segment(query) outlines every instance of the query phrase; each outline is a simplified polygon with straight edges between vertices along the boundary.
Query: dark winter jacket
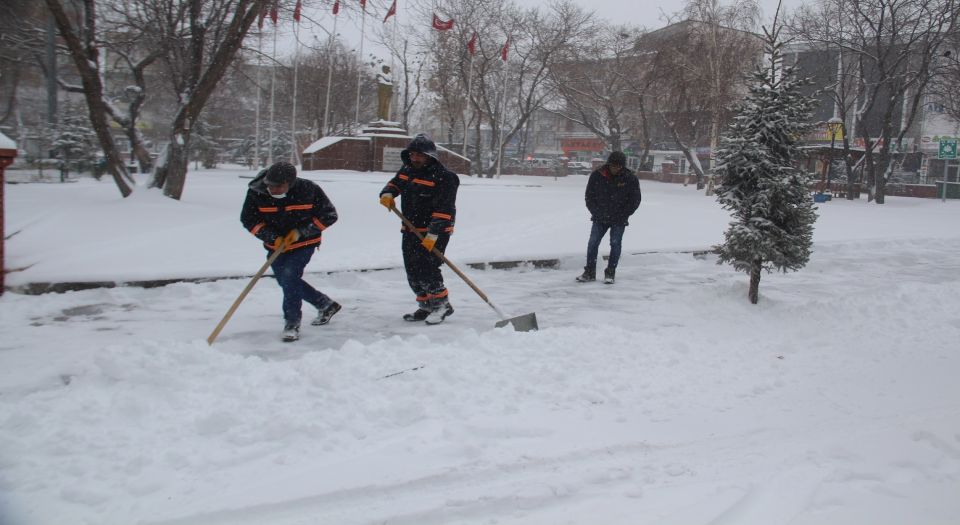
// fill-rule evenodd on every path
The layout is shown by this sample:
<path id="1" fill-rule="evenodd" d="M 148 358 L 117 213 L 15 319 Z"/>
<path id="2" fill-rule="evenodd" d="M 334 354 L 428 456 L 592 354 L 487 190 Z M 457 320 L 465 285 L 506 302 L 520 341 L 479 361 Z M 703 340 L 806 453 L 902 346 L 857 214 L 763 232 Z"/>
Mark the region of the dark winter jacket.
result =
<path id="1" fill-rule="evenodd" d="M 626 167 L 622 167 L 617 175 L 611 174 L 605 164 L 590 175 L 585 194 L 586 205 L 590 213 L 592 221 L 613 225 L 628 225 L 628 219 L 639 207 L 641 200 L 641 193 L 638 180 L 634 173 Z"/>
<path id="2" fill-rule="evenodd" d="M 401 196 L 401 211 L 420 233 L 440 234 L 453 232 L 456 212 L 456 198 L 460 180 L 457 175 L 443 166 L 437 159 L 424 168 L 419 170 L 410 165 L 408 150 L 404 150 L 401 156 L 405 164 L 382 190 L 380 194 L 389 193 L 395 197 Z"/>
<path id="3" fill-rule="evenodd" d="M 285 197 L 278 199 L 271 196 L 264 183 L 265 170 L 259 173 L 250 183 L 241 214 L 241 221 L 244 227 L 268 246 L 274 244 L 278 237 L 282 237 L 295 228 L 300 231 L 300 239 L 289 247 L 295 249 L 318 245 L 321 241 L 321 232 L 335 223 L 338 218 L 337 211 L 323 191 L 318 185 L 306 179 L 296 178 L 288 190 Z"/>

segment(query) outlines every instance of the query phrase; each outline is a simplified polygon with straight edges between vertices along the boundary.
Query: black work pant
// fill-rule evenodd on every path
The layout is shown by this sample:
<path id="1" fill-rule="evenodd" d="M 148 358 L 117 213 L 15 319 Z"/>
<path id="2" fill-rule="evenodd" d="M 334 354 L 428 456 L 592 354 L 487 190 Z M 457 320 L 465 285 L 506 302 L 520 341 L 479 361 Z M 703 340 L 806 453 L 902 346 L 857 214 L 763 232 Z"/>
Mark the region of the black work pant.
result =
<path id="1" fill-rule="evenodd" d="M 448 292 L 445 287 L 440 269 L 443 261 L 432 252 L 428 252 L 422 245 L 417 235 L 411 232 L 402 232 L 402 253 L 409 286 L 414 293 L 420 308 L 431 311 L 439 308 L 448 302 Z M 450 234 L 440 234 L 434 248 L 444 253 L 450 239 Z"/>

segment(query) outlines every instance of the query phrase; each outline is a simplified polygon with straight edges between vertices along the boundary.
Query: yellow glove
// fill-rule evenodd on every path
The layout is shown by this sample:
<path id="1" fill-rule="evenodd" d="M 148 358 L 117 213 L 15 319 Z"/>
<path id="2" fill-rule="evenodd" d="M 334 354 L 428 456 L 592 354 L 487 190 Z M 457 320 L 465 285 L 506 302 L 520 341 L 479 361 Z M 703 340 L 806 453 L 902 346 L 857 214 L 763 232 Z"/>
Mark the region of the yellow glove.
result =
<path id="1" fill-rule="evenodd" d="M 388 211 L 394 209 L 395 205 L 394 199 L 393 195 L 387 193 L 383 193 L 380 197 L 380 204 L 387 208 Z"/>
<path id="2" fill-rule="evenodd" d="M 428 234 L 422 239 L 421 243 L 424 248 L 428 251 L 432 252 L 436 243 L 437 239 L 437 235 L 433 234 Z"/>
<path id="3" fill-rule="evenodd" d="M 270 245 L 271 249 L 276 250 L 283 246 L 285 251 L 288 247 L 299 239 L 299 232 L 295 229 L 293 229 L 284 236 L 282 237 L 277 237 L 272 245 Z"/>

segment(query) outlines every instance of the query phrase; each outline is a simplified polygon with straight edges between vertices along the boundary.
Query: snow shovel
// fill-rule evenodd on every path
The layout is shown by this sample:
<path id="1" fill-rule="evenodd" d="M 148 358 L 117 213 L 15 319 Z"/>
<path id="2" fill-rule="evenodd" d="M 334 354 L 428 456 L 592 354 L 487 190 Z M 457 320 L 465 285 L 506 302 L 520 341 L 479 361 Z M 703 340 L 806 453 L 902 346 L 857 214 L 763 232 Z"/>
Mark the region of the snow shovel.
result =
<path id="1" fill-rule="evenodd" d="M 535 312 L 511 318 L 507 318 L 503 312 L 456 266 L 437 248 L 433 248 L 432 252 L 438 256 L 444 263 L 469 285 L 497 314 L 501 320 L 497 322 L 495 326 L 499 328 L 507 325 L 511 325 L 515 331 L 538 331 L 538 325 Z M 395 207 L 390 208 L 403 222 L 408 229 L 413 232 L 422 241 L 424 237 L 404 215 Z"/>
<path id="2" fill-rule="evenodd" d="M 207 339 L 208 345 L 212 345 L 215 340 L 246 296 L 252 289 L 256 283 L 273 263 L 285 250 L 289 243 L 286 239 L 282 239 L 280 244 L 250 281 L 229 309 L 225 315 Z"/>

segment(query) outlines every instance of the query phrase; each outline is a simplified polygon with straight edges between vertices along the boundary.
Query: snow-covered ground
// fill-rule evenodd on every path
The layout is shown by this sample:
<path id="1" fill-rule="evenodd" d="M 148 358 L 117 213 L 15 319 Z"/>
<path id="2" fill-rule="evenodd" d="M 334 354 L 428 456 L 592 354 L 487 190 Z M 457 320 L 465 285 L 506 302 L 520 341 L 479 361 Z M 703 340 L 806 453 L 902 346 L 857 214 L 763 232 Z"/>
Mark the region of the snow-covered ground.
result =
<path id="1" fill-rule="evenodd" d="M 885 206 L 839 200 L 821 205 L 812 261 L 801 273 L 764 275 L 759 306 L 748 304 L 746 276 L 690 252 L 720 242 L 728 215 L 692 187 L 643 182 L 644 201 L 628 230 L 616 285 L 576 284 L 590 225 L 581 200 L 586 177 L 462 179 L 457 228 L 448 253 L 508 315 L 536 312 L 542 330 L 528 333 L 492 328 L 497 315 L 447 269 L 455 315 L 435 328 L 399 320 L 415 307 L 400 267 L 398 221 L 377 204 L 377 193 L 389 175 L 310 171 L 306 176 L 321 183 L 342 215 L 309 266 L 309 280 L 345 306 L 327 327 L 304 327 L 299 343 L 281 344 L 280 290 L 270 278 L 258 284 L 211 348 L 204 340 L 247 282 L 242 278 L 148 289 L 125 287 L 33 296 L 7 292 L 0 300 L 0 521 L 6 524 L 508 524 L 666 524 L 689 525 L 957 524 L 960 507 L 960 203 L 890 197 Z M 263 263 L 264 251 L 238 222 L 248 171 L 191 172 L 182 203 L 143 189 L 123 200 L 110 181 L 6 186 L 7 253 L 8 287 L 37 282 L 165 279 L 251 274 Z M 466 262 L 559 258 L 560 269 L 474 270 Z"/>

